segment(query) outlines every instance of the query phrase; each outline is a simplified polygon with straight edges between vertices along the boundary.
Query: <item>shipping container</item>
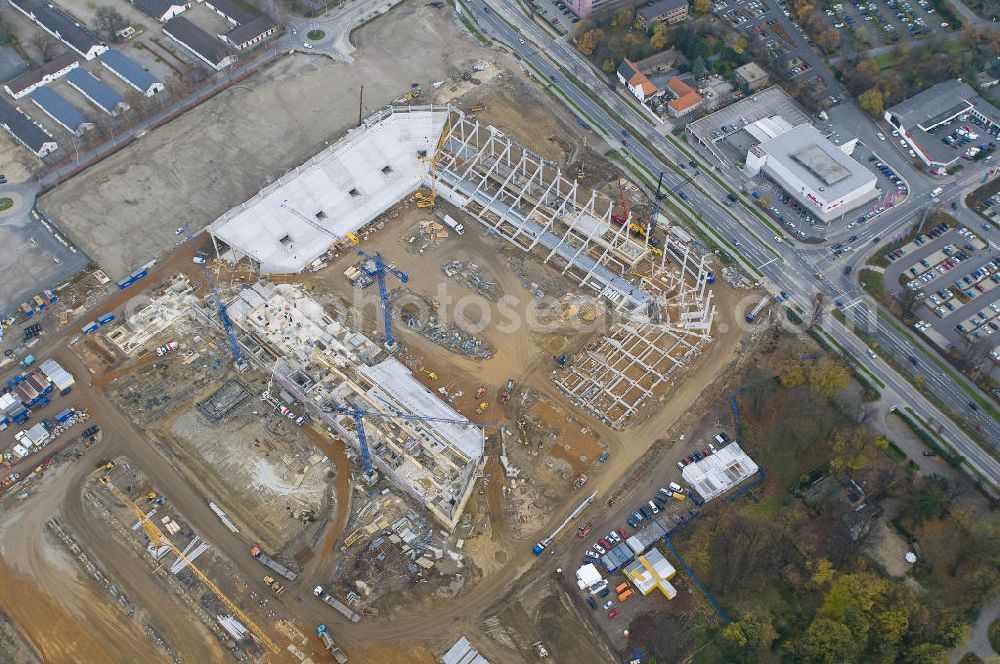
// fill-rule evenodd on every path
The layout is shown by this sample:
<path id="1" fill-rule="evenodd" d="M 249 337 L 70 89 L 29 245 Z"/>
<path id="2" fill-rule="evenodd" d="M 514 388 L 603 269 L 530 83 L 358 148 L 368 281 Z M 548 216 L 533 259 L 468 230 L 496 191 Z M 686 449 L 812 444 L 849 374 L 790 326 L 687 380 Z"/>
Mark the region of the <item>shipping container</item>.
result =
<path id="1" fill-rule="evenodd" d="M 72 417 L 75 412 L 73 408 L 67 408 L 60 412 L 56 416 L 56 421 L 60 423 L 64 423 Z"/>
<path id="2" fill-rule="evenodd" d="M 91 321 L 82 327 L 81 331 L 83 335 L 87 335 L 97 330 L 98 326 L 96 322 Z"/>
<path id="3" fill-rule="evenodd" d="M 102 326 L 106 324 L 115 320 L 115 315 L 112 311 L 102 315 L 97 318 L 97 323 Z"/>

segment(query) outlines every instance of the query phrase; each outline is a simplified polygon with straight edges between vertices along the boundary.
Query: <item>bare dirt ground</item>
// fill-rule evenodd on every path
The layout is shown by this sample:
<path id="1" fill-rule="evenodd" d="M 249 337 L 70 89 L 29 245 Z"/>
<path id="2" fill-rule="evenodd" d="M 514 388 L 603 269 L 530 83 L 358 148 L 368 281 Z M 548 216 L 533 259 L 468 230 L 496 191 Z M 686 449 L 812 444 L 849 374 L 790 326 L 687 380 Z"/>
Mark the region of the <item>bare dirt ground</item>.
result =
<path id="1" fill-rule="evenodd" d="M 349 66 L 317 56 L 290 55 L 262 73 L 216 97 L 43 196 L 39 204 L 112 276 L 121 275 L 178 243 L 173 229 L 185 222 L 199 228 L 252 195 L 269 180 L 304 161 L 357 122 L 358 92 L 364 83 L 365 106 L 369 113 L 405 93 L 415 81 L 428 88 L 431 81 L 453 78 L 477 60 L 500 57 L 457 28 L 453 17 L 420 3 L 406 4 L 357 32 L 359 47 L 355 62 Z M 421 47 L 408 49 L 406 58 L 399 57 L 400 36 L 405 34 L 407 43 Z M 108 238 L 129 237 L 129 243 L 110 243 Z"/>

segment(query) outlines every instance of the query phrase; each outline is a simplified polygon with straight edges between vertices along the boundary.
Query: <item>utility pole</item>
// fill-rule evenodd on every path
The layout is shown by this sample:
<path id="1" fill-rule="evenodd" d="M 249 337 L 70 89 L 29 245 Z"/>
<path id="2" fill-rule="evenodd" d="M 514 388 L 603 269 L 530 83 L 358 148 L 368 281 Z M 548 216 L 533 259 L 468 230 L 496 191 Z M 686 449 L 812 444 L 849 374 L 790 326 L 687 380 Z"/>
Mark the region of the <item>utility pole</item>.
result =
<path id="1" fill-rule="evenodd" d="M 358 126 L 362 125 L 363 103 L 363 95 L 364 85 L 362 84 L 360 88 L 359 101 L 359 105 Z"/>

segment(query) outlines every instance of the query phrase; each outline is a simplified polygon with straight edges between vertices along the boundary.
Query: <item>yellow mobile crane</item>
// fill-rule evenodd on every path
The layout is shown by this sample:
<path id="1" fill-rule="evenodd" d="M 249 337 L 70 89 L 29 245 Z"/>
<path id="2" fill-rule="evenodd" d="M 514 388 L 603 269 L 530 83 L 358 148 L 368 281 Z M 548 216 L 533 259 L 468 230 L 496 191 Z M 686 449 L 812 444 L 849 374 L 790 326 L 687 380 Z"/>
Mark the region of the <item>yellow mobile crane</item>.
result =
<path id="1" fill-rule="evenodd" d="M 239 621 L 245 625 L 264 646 L 274 654 L 281 652 L 280 648 L 268 635 L 265 631 L 254 622 L 187 558 L 179 548 L 173 544 L 132 500 L 112 483 L 107 475 L 100 477 L 100 482 L 106 486 L 118 500 L 131 509 L 140 521 L 144 531 L 154 546 L 167 545 L 175 555 L 187 565 L 203 585 L 207 587 Z"/>

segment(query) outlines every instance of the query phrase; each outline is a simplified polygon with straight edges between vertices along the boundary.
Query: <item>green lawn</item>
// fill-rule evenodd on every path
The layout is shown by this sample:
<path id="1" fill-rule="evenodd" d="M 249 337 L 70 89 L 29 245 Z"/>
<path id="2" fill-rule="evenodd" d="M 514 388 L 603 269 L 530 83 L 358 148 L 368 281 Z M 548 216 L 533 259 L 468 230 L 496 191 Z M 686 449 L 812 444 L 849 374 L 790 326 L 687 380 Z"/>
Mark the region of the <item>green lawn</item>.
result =
<path id="1" fill-rule="evenodd" d="M 11 208 L 14 203 L 13 199 L 9 197 L 0 198 L 0 211 L 4 211 Z"/>
<path id="2" fill-rule="evenodd" d="M 322 40 L 325 36 L 325 32 L 319 29 L 315 29 L 308 32 L 306 36 L 309 40 L 314 41 Z"/>

